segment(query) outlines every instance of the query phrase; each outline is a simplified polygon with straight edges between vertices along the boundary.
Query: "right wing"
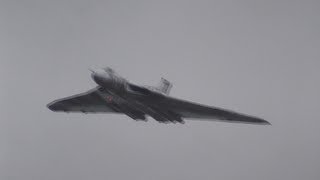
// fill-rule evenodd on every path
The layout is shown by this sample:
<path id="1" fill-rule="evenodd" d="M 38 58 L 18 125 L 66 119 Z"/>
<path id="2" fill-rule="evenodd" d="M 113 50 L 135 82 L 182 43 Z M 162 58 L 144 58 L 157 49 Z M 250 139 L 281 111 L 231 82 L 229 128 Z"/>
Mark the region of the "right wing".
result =
<path id="1" fill-rule="evenodd" d="M 229 122 L 239 122 L 243 123 L 262 124 L 270 124 L 269 122 L 263 119 L 238 113 L 220 108 L 212 107 L 195 103 L 171 97 L 168 96 L 166 100 L 163 102 L 162 106 L 164 106 L 169 110 L 179 115 L 183 118 L 204 119 L 211 120 L 215 120 Z"/>
<path id="2" fill-rule="evenodd" d="M 47 107 L 53 111 L 75 112 L 79 112 L 88 113 L 86 112 L 95 113 L 101 112 L 105 113 L 110 112 L 115 113 L 119 112 L 108 100 L 103 98 L 103 97 L 100 86 L 90 90 L 86 92 L 79 94 L 56 100 L 48 104 Z M 106 95 L 106 92 L 104 92 L 104 95 Z"/>

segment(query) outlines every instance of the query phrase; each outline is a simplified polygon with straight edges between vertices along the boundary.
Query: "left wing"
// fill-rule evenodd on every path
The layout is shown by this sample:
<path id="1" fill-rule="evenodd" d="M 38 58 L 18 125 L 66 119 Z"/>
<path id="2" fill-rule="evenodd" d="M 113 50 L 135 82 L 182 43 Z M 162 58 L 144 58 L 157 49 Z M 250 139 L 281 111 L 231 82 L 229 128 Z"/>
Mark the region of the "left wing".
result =
<path id="1" fill-rule="evenodd" d="M 90 90 L 86 92 L 79 94 L 56 100 L 48 104 L 47 107 L 53 111 L 75 112 L 81 112 L 85 113 L 89 112 L 91 113 L 96 112 L 103 112 L 105 113 L 110 112 L 115 113 L 120 112 L 112 106 L 112 104 L 105 99 L 102 98 L 100 86 L 95 88 Z M 106 93 L 105 91 L 104 94 Z"/>
<path id="2" fill-rule="evenodd" d="M 211 120 L 215 120 L 229 122 L 239 122 L 243 123 L 262 124 L 270 124 L 269 122 L 263 119 L 256 117 L 246 115 L 227 110 L 220 108 L 212 107 L 195 103 L 167 96 L 166 100 L 165 100 L 161 102 L 161 106 L 164 107 L 168 110 L 182 117 L 183 118 L 204 119 Z"/>

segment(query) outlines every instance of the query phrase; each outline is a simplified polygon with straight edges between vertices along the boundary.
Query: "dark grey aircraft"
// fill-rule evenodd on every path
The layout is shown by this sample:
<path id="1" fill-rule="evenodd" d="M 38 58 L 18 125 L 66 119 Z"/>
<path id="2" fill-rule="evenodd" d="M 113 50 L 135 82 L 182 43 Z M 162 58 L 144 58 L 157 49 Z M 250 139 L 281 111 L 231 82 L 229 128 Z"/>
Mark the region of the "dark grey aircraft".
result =
<path id="1" fill-rule="evenodd" d="M 255 117 L 242 114 L 219 108 L 202 105 L 175 98 L 168 95 L 172 86 L 170 82 L 162 78 L 158 86 L 154 87 L 147 87 L 136 85 L 127 81 L 116 73 L 110 68 L 105 68 L 92 71 L 91 78 L 97 83 L 97 87 L 84 93 L 56 100 L 47 105 L 48 108 L 53 111 L 92 113 L 123 113 L 135 120 L 141 120 L 146 121 L 146 115 L 150 116 L 160 123 L 184 123 L 184 119 L 192 118 L 191 119 L 215 120 L 229 122 L 236 122 L 256 124 L 271 124 L 265 120 Z"/>

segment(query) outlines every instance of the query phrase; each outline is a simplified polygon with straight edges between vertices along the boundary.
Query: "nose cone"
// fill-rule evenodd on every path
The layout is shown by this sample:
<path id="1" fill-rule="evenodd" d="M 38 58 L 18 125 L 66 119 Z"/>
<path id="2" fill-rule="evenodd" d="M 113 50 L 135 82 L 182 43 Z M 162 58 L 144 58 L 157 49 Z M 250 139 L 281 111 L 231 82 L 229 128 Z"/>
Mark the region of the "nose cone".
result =
<path id="1" fill-rule="evenodd" d="M 108 73 L 102 69 L 100 69 L 96 70 L 92 71 L 92 72 L 91 76 L 94 81 L 98 84 L 102 86 L 109 85 L 112 83 L 112 78 L 109 73 Z"/>

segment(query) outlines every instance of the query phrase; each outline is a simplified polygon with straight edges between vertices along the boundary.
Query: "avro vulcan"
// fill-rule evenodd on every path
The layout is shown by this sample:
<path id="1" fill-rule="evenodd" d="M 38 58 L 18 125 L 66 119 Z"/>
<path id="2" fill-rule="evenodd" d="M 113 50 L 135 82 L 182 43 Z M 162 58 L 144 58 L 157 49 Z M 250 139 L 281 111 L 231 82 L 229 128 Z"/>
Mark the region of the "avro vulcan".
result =
<path id="1" fill-rule="evenodd" d="M 53 101 L 46 106 L 52 111 L 71 112 L 94 113 L 121 113 L 126 115 L 135 120 L 147 121 L 147 116 L 149 116 L 161 123 L 185 123 L 185 119 L 198 119 L 219 121 L 247 123 L 254 124 L 270 124 L 269 122 L 263 119 L 238 113 L 220 108 L 198 104 L 188 101 L 179 99 L 169 96 L 170 89 L 172 88 L 172 84 L 168 81 L 162 78 L 158 86 L 153 87 L 136 85 L 128 81 L 124 78 L 120 76 L 112 69 L 109 67 L 95 70 L 91 70 L 91 76 L 97 85 L 95 88 L 84 93 L 71 96 Z"/>

